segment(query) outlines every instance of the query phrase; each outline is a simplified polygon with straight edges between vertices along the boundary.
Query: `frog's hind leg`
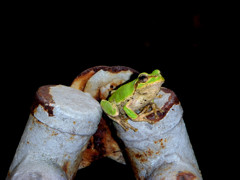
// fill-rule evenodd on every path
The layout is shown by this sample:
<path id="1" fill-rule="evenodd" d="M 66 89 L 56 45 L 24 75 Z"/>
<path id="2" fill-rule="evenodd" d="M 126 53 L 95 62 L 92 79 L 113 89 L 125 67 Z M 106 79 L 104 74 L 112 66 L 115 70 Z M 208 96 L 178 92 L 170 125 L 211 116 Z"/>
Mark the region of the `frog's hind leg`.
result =
<path id="1" fill-rule="evenodd" d="M 147 113 L 139 115 L 136 119 L 131 119 L 132 121 L 139 122 L 147 122 L 151 124 L 154 124 L 154 121 L 148 119 L 145 117 L 149 115 L 152 113 Z"/>
<path id="2" fill-rule="evenodd" d="M 153 107 L 151 107 L 153 112 L 154 112 L 155 117 L 159 116 L 157 114 L 158 109 L 160 112 L 161 110 L 161 109 L 157 107 L 158 106 L 154 103 L 149 104 L 152 106 Z"/>
<path id="3" fill-rule="evenodd" d="M 128 123 L 127 119 L 122 119 L 118 117 L 111 117 L 111 119 L 118 123 L 126 132 L 127 130 L 128 132 L 129 128 L 136 132 L 137 131 L 139 130 L 135 128 Z"/>
<path id="4" fill-rule="evenodd" d="M 131 119 L 134 121 L 139 122 L 143 121 L 153 124 L 154 122 L 154 121 L 147 119 L 147 116 L 153 113 L 154 113 L 154 115 L 157 119 L 157 115 L 158 117 L 157 111 L 163 112 L 162 111 L 160 108 L 159 109 L 155 103 L 151 103 L 147 105 L 146 105 L 140 113 L 139 113 L 137 118 L 135 119 Z"/>
<path id="5" fill-rule="evenodd" d="M 157 112 L 159 111 L 161 113 L 165 112 L 160 108 L 153 102 L 150 104 L 152 111 L 149 112 L 154 113 L 154 114 L 157 119 L 158 115 Z"/>

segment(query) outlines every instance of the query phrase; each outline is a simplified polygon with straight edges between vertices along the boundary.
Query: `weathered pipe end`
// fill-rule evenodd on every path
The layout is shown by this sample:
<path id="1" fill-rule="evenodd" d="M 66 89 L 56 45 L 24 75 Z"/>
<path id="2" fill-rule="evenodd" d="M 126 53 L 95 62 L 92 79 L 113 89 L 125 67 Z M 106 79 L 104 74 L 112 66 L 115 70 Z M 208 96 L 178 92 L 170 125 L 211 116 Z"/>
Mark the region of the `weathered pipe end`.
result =
<path id="1" fill-rule="evenodd" d="M 9 170 L 7 178 L 12 180 L 19 179 L 69 179 L 73 179 L 78 169 L 82 156 L 82 152 L 86 149 L 89 139 L 96 131 L 101 118 L 102 111 L 98 102 L 88 94 L 73 88 L 61 85 L 48 85 L 40 87 L 36 93 L 35 101 L 34 101 L 28 121 Z"/>
<path id="2" fill-rule="evenodd" d="M 54 107 L 53 104 L 55 103 L 52 98 L 52 96 L 49 91 L 50 91 L 51 86 L 52 87 L 54 87 L 54 85 L 44 85 L 46 86 L 41 86 L 37 91 L 35 95 L 35 97 L 31 108 L 31 112 L 30 112 L 33 116 L 38 106 L 40 105 L 44 108 L 47 113 L 48 111 L 48 115 L 50 116 L 53 116 L 53 111 Z"/>
<path id="3" fill-rule="evenodd" d="M 118 135 L 125 145 L 126 151 L 132 166 L 136 179 L 147 179 L 151 180 L 166 179 L 175 179 L 179 180 L 186 179 L 190 179 L 201 180 L 202 178 L 190 141 L 182 115 L 183 115 L 183 110 L 179 101 L 174 92 L 166 88 L 162 88 L 158 95 L 154 100 L 154 101 L 161 111 L 158 113 L 159 117 L 158 119 L 154 119 L 154 114 L 147 117 L 155 122 L 152 124 L 145 122 L 135 122 L 128 120 L 129 124 L 138 129 L 137 133 L 131 130 L 126 131 L 116 123 L 114 124 L 118 132 Z"/>

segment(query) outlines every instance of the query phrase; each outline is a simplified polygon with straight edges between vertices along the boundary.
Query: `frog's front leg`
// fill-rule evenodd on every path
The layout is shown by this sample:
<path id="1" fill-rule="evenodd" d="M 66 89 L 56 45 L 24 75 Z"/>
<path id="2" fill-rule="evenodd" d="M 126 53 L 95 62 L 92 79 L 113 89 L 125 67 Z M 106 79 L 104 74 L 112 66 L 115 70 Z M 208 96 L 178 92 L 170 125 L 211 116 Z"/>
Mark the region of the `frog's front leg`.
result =
<path id="1" fill-rule="evenodd" d="M 128 120 L 123 119 L 119 117 L 119 111 L 116 105 L 117 104 L 114 104 L 106 100 L 102 100 L 101 103 L 100 103 L 103 110 L 109 117 L 110 118 L 116 122 L 123 127 L 123 129 L 127 131 L 129 128 L 135 131 L 137 131 L 137 129 L 131 126 L 127 121 Z"/>
<path id="2" fill-rule="evenodd" d="M 117 106 L 106 100 L 102 100 L 100 104 L 103 110 L 106 114 L 110 116 L 115 117 L 119 115 L 119 112 Z"/>
<path id="3" fill-rule="evenodd" d="M 135 128 L 128 123 L 127 120 L 123 119 L 119 117 L 109 117 L 116 122 L 126 131 L 130 130 L 129 129 L 129 128 L 136 132 L 137 131 L 139 130 Z"/>
<path id="4" fill-rule="evenodd" d="M 130 107 L 131 102 L 128 102 L 128 104 L 127 102 L 123 108 L 124 112 L 125 111 L 129 118 L 131 118 L 132 121 L 140 122 L 144 121 L 153 124 L 151 123 L 155 123 L 154 122 L 146 118 L 147 115 L 150 115 L 147 113 L 140 113 L 139 115 L 133 111 Z M 146 109 L 147 111 L 147 108 Z"/>

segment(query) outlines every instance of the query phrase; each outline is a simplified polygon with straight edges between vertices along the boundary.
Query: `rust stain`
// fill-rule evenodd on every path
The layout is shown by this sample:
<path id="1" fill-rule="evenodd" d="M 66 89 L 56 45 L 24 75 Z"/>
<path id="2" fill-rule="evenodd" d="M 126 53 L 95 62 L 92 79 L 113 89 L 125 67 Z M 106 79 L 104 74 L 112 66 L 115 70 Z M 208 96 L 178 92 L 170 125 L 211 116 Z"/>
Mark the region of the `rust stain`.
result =
<path id="1" fill-rule="evenodd" d="M 160 98 L 164 95 L 160 94 L 156 97 L 159 98 Z"/>
<path id="2" fill-rule="evenodd" d="M 73 82 L 71 86 L 72 87 L 73 87 L 82 91 L 84 90 L 84 86 L 85 88 L 87 81 L 96 73 L 92 70 L 89 71 L 84 74 L 83 73 L 76 77 Z"/>
<path id="3" fill-rule="evenodd" d="M 80 164 L 80 167 L 84 167 L 88 166 L 94 161 L 100 159 L 104 157 L 109 156 L 113 157 L 116 153 L 114 152 L 119 152 L 119 148 L 114 140 L 111 135 L 111 132 L 109 128 L 106 123 L 106 119 L 105 121 L 102 117 L 101 119 L 96 132 L 90 139 L 88 143 L 87 147 L 85 151 L 83 151 L 82 158 L 82 160 Z"/>
<path id="4" fill-rule="evenodd" d="M 62 167 L 63 171 L 67 174 L 68 174 L 69 166 L 70 166 L 70 162 L 68 161 L 64 162 L 64 163 Z"/>
<path id="5" fill-rule="evenodd" d="M 116 73 L 116 74 L 120 72 L 126 71 L 130 71 L 133 73 L 131 74 L 138 73 L 137 71 L 129 67 L 121 66 L 96 66 L 88 69 L 87 69 L 77 76 L 74 80 L 71 85 L 71 87 L 84 91 L 86 90 L 84 90 L 89 79 L 96 73 L 100 70 L 107 71 L 107 72 Z M 101 95 L 99 90 L 94 97 L 97 100 L 101 100 Z"/>
<path id="6" fill-rule="evenodd" d="M 159 139 L 159 140 L 154 141 L 155 144 L 160 143 L 164 140 L 163 139 Z"/>
<path id="7" fill-rule="evenodd" d="M 42 86 L 37 90 L 34 101 L 33 100 L 33 104 L 31 108 L 31 114 L 35 115 L 33 114 L 36 112 L 36 108 L 40 105 L 42 105 L 42 106 L 46 112 L 47 112 L 49 116 L 53 116 L 53 111 L 54 107 L 52 106 L 55 102 L 53 101 L 52 96 L 49 92 L 50 88 L 54 86 L 55 85 L 44 85 L 46 86 Z"/>
<path id="8" fill-rule="evenodd" d="M 138 153 L 134 155 L 136 156 L 135 157 L 138 159 L 142 157 L 142 154 Z"/>
<path id="9" fill-rule="evenodd" d="M 90 68 L 89 68 L 84 71 L 77 76 L 72 83 L 71 87 L 84 91 L 85 86 L 88 80 L 96 73 L 100 70 L 109 71 L 107 72 L 116 73 L 123 71 L 127 71 L 129 70 L 133 73 L 138 73 L 137 71 L 131 68 L 123 66 L 95 66 Z"/>
<path id="10" fill-rule="evenodd" d="M 134 155 L 136 159 L 137 159 L 142 163 L 144 163 L 148 161 L 146 157 L 147 157 L 147 155 L 144 151 L 143 153 L 144 154 L 142 154 L 138 152 L 139 153 L 137 153 Z"/>
<path id="11" fill-rule="evenodd" d="M 143 152 L 134 152 L 132 149 L 126 148 L 126 151 L 128 155 L 128 157 L 130 161 L 131 167 L 134 173 L 136 179 L 144 179 L 142 180 L 147 179 L 143 176 L 139 176 L 140 171 L 144 170 L 144 167 L 139 168 L 137 164 L 138 164 L 137 161 L 139 161 L 141 163 L 146 163 L 148 161 L 147 157 L 147 153 Z"/>
<path id="12" fill-rule="evenodd" d="M 129 67 L 123 66 L 95 66 L 93 67 L 92 67 L 88 69 L 87 69 L 80 74 L 79 76 L 85 75 L 86 74 L 92 71 L 96 72 L 95 73 L 99 71 L 100 70 L 108 71 L 112 73 L 117 73 L 123 71 L 127 71 L 129 70 L 133 72 L 134 73 L 138 73 L 137 71 Z"/>
<path id="13" fill-rule="evenodd" d="M 76 123 L 76 121 L 73 121 L 74 126 Z"/>
<path id="14" fill-rule="evenodd" d="M 150 149 L 148 148 L 147 152 L 146 150 L 147 156 L 151 156 L 155 153 Z"/>
<path id="15" fill-rule="evenodd" d="M 193 173 L 186 171 L 181 172 L 183 171 L 179 171 L 179 173 L 177 175 L 177 180 L 194 180 L 196 177 Z"/>
<path id="16" fill-rule="evenodd" d="M 59 134 L 58 133 L 54 131 L 53 131 L 51 135 L 51 136 L 55 136 Z"/>
<path id="17" fill-rule="evenodd" d="M 74 140 L 75 136 L 73 133 L 70 138 L 70 140 Z"/>
<path id="18" fill-rule="evenodd" d="M 45 124 L 37 119 L 36 120 L 35 122 L 38 124 L 45 125 Z"/>
<path id="19" fill-rule="evenodd" d="M 162 138 L 158 140 L 155 140 L 154 143 L 156 144 L 160 143 L 160 149 L 159 152 L 158 150 L 155 154 L 157 155 L 160 154 L 160 151 L 162 149 L 166 148 L 166 144 L 167 140 L 166 138 L 162 139 Z"/>
<path id="20" fill-rule="evenodd" d="M 11 172 L 9 171 L 8 170 L 7 176 L 10 177 L 11 176 Z"/>
<path id="21" fill-rule="evenodd" d="M 170 95 L 167 102 L 165 103 L 163 107 L 161 107 L 161 112 L 159 111 L 157 111 L 157 117 L 155 117 L 154 113 L 151 114 L 147 116 L 148 119 L 154 121 L 155 123 L 159 121 L 164 118 L 173 105 L 178 104 L 180 103 L 175 93 L 171 90 L 164 87 L 161 87 L 161 91 L 163 91 L 165 93 L 170 93 Z"/>
<path id="22" fill-rule="evenodd" d="M 36 124 L 34 123 L 45 126 L 46 127 L 48 127 L 46 124 L 40 121 L 36 118 L 33 116 L 33 119 L 32 124 Z"/>
<path id="23" fill-rule="evenodd" d="M 80 164 L 80 168 L 85 167 L 89 165 L 95 160 L 100 159 L 103 157 L 109 157 L 116 160 L 119 159 L 123 159 L 121 151 L 118 144 L 114 139 L 112 136 L 111 132 L 108 125 L 106 124 L 106 120 L 102 118 L 99 124 L 97 132 L 91 137 L 88 143 L 87 148 L 83 151 Z M 131 68 L 123 66 L 96 66 L 88 69 L 87 69 L 78 75 L 73 81 L 71 85 L 72 88 L 75 88 L 84 91 L 86 85 L 89 79 L 96 73 L 100 70 L 106 71 L 112 73 L 117 73 L 125 71 L 129 71 L 133 74 L 137 74 L 139 72 Z M 99 100 L 103 97 L 100 97 L 100 90 L 99 93 L 96 95 L 95 99 Z M 115 88 L 114 86 L 120 85 L 118 84 L 112 83 L 110 88 Z"/>
<path id="24" fill-rule="evenodd" d="M 97 132 L 93 135 L 94 140 L 93 143 L 94 147 L 99 153 L 99 155 L 105 155 L 106 153 L 106 149 L 105 145 L 106 141 L 106 136 L 105 136 L 107 132 L 107 129 L 106 124 L 102 124 L 105 123 L 101 118 L 100 124 L 99 124 Z"/>
<path id="25" fill-rule="evenodd" d="M 162 146 L 164 140 L 165 143 L 166 141 L 166 139 L 163 140 L 162 138 L 153 142 L 156 143 L 154 144 L 161 143 Z"/>

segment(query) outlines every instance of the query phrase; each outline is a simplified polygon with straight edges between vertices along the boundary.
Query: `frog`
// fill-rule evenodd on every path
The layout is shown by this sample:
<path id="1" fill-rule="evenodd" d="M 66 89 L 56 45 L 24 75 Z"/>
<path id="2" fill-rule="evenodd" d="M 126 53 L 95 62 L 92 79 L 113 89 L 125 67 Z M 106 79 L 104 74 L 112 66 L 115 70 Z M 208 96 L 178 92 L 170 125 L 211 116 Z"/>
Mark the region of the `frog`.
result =
<path id="1" fill-rule="evenodd" d="M 101 107 L 107 116 L 114 121 L 120 125 L 127 132 L 129 128 L 136 132 L 138 129 L 132 126 L 128 123 L 128 119 L 137 122 L 147 122 L 153 125 L 154 121 L 148 119 L 147 116 L 153 113 L 157 116 L 157 111 L 160 110 L 154 102 L 154 100 L 158 95 L 160 91 L 161 87 L 165 80 L 161 74 L 160 70 L 156 69 L 149 74 L 145 72 L 140 73 L 137 78 L 127 83 L 122 85 L 115 90 L 110 94 L 108 99 L 102 99 L 100 103 Z"/>

